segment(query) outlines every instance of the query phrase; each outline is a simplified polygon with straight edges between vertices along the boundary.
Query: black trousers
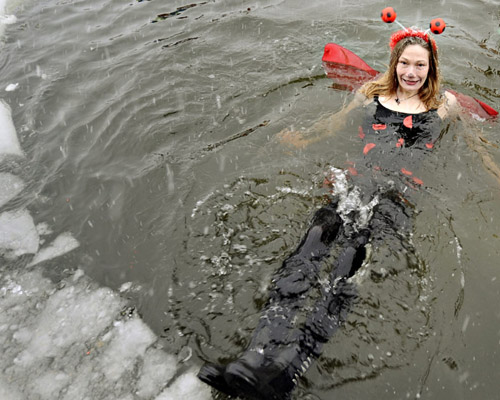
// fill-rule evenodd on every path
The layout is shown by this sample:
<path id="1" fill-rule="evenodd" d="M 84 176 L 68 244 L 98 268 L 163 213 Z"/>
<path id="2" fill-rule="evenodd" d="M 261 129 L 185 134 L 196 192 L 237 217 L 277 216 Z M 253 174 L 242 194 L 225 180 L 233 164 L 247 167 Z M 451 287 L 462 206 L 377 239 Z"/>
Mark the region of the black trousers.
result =
<path id="1" fill-rule="evenodd" d="M 333 202 L 320 209 L 315 213 L 309 229 L 297 248 L 284 262 L 273 278 L 268 301 L 262 313 L 247 350 L 268 354 L 279 353 L 281 349 L 298 346 L 301 350 L 300 369 L 304 369 L 304 362 L 320 356 L 322 347 L 342 324 L 347 317 L 348 313 L 356 298 L 356 285 L 349 280 L 362 265 L 366 254 L 365 246 L 369 241 L 375 246 L 382 243 L 397 247 L 405 247 L 403 237 L 408 235 L 411 228 L 411 209 L 401 195 L 396 190 L 378 194 L 380 199 L 372 210 L 373 214 L 366 227 L 356 231 L 346 224 L 337 211 L 337 203 Z M 332 249 L 336 253 L 327 281 L 320 282 L 321 268 L 325 259 L 332 256 Z M 311 301 L 311 294 L 314 290 L 316 297 Z"/>
<path id="2" fill-rule="evenodd" d="M 366 252 L 366 244 L 370 241 L 372 246 L 388 240 L 401 243 L 401 236 L 410 230 L 410 209 L 397 191 L 374 192 L 378 200 L 371 211 L 371 218 L 361 224 L 356 224 L 356 210 L 352 210 L 351 215 L 338 212 L 338 203 L 334 201 L 317 211 L 306 234 L 295 251 L 286 259 L 273 278 L 268 301 L 262 312 L 248 347 L 239 358 L 226 366 L 206 364 L 198 375 L 203 381 L 230 395 L 262 400 L 288 400 L 299 378 L 320 354 L 323 346 L 345 321 L 356 298 L 356 287 L 350 279 L 362 265 Z M 326 280 L 321 278 L 322 268 L 330 258 L 334 260 Z"/>

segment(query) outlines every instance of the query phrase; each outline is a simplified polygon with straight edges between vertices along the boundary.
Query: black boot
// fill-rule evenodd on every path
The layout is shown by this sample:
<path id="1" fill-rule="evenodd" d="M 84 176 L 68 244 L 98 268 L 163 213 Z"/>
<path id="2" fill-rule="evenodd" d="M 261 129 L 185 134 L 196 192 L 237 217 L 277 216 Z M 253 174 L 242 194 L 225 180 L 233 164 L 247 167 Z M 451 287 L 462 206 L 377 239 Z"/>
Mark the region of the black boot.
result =
<path id="1" fill-rule="evenodd" d="M 305 360 L 301 360 L 305 356 L 298 343 L 276 347 L 272 350 L 267 349 L 261 353 L 254 350 L 247 351 L 239 358 L 227 366 L 224 375 L 225 381 L 243 397 L 254 400 L 286 400 L 290 398 L 291 392 L 297 383 L 295 376 Z"/>
<path id="2" fill-rule="evenodd" d="M 200 380 L 216 389 L 217 390 L 228 395 L 236 397 L 237 393 L 234 389 L 229 386 L 224 377 L 225 367 L 209 363 L 205 363 L 201 368 L 197 376 Z"/>
<path id="3" fill-rule="evenodd" d="M 292 391 L 298 383 L 298 379 L 306 372 L 313 360 L 319 356 L 324 345 L 345 320 L 356 293 L 353 285 L 348 280 L 361 265 L 365 255 L 365 245 L 368 240 L 368 231 L 362 231 L 353 239 L 349 239 L 343 247 L 332 271 L 330 285 L 324 289 L 322 297 L 315 303 L 314 310 L 303 326 L 294 328 L 285 314 L 276 313 L 257 329 L 248 350 L 237 360 L 229 364 L 225 370 L 224 379 L 228 386 L 245 397 L 254 400 L 284 400 L 289 399 Z"/>

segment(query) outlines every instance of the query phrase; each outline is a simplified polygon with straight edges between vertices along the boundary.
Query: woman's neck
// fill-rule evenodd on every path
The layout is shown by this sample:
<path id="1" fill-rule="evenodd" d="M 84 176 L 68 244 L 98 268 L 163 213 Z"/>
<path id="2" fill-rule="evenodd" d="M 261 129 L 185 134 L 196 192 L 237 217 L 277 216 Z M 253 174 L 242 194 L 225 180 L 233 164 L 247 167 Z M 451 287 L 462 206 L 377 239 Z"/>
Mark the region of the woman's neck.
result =
<path id="1" fill-rule="evenodd" d="M 397 88 L 396 93 L 396 99 L 398 102 L 402 102 L 414 97 L 415 97 L 419 94 L 418 90 L 414 91 L 405 91 L 405 90 L 401 88 Z"/>
<path id="2" fill-rule="evenodd" d="M 409 93 L 409 97 L 404 96 L 399 92 L 392 94 L 389 96 L 379 97 L 379 101 L 381 102 L 383 106 L 391 110 L 411 114 L 415 114 L 424 112 L 428 111 L 427 108 L 418 95 L 418 92 Z"/>

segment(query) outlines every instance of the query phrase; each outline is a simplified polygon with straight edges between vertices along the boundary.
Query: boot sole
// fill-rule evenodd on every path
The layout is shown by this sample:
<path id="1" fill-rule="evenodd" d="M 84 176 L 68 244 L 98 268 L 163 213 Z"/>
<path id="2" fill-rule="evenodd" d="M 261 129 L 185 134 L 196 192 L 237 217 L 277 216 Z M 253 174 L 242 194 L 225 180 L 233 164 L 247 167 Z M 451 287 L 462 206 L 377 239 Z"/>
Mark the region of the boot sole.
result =
<path id="1" fill-rule="evenodd" d="M 211 386 L 220 392 L 224 393 L 228 395 L 236 397 L 238 395 L 234 389 L 229 386 L 224 377 L 225 368 L 221 366 L 216 365 L 208 363 L 202 366 L 197 376 L 201 381 Z"/>
<path id="2" fill-rule="evenodd" d="M 275 392 L 274 388 L 267 386 L 269 385 L 262 386 L 260 383 L 261 380 L 256 377 L 250 369 L 239 363 L 233 363 L 229 365 L 224 374 L 224 378 L 231 387 L 235 389 L 238 395 L 247 399 L 254 400 L 290 400 L 290 393 L 279 393 Z"/>

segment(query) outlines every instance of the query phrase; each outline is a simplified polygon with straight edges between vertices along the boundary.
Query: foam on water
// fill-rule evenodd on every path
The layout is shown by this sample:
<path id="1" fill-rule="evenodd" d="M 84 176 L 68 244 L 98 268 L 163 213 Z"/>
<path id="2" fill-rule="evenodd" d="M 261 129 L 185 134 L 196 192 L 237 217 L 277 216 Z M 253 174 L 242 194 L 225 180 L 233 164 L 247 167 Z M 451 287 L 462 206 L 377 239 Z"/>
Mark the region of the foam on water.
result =
<path id="1" fill-rule="evenodd" d="M 339 201 L 337 209 L 345 225 L 351 225 L 357 230 L 365 228 L 373 213 L 373 209 L 379 202 L 378 196 L 375 195 L 367 204 L 363 204 L 361 197 L 361 193 L 358 187 L 350 185 L 347 179 L 347 171 L 335 167 L 331 167 L 330 170 L 331 173 L 330 180 L 333 184 L 333 194 L 338 197 Z M 354 211 L 357 216 L 353 221 L 352 214 Z"/>

